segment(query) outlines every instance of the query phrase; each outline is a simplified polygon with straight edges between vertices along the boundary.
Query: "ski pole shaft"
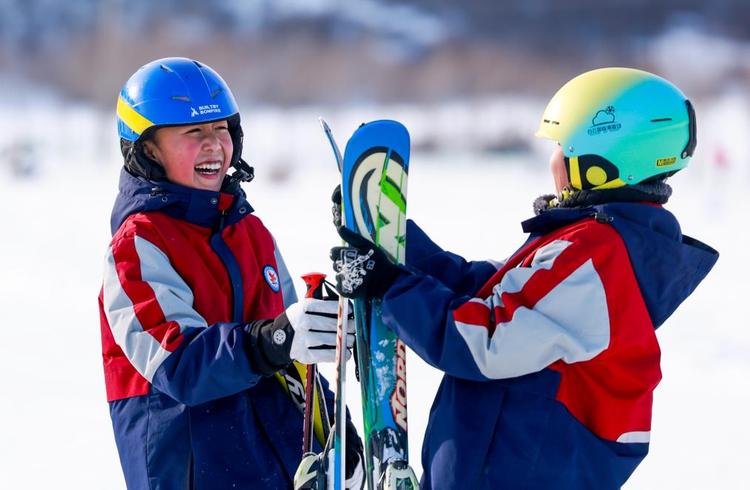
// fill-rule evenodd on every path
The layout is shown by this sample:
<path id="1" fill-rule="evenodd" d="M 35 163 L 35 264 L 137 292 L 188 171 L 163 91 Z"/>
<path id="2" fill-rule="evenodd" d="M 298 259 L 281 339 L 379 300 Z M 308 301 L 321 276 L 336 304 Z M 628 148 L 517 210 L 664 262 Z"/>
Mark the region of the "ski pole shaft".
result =
<path id="1" fill-rule="evenodd" d="M 317 373 L 317 367 L 314 363 L 307 366 L 305 392 L 305 406 L 303 422 L 303 454 L 312 451 L 314 438 L 314 406 L 316 395 Z M 326 275 L 321 273 L 309 273 L 301 276 L 307 287 L 305 297 L 308 298 L 316 298 L 321 299 L 323 296 L 323 286 Z"/>
<path id="2" fill-rule="evenodd" d="M 346 478 L 346 466 L 345 461 L 346 443 L 346 363 L 345 324 L 349 315 L 349 301 L 345 298 L 339 297 L 336 355 L 336 384 L 337 388 L 334 411 L 334 458 L 333 490 L 344 490 Z"/>
<path id="3" fill-rule="evenodd" d="M 336 387 L 334 411 L 333 465 L 333 473 L 329 473 L 329 487 L 335 490 L 344 490 L 346 478 L 345 456 L 346 452 L 346 395 L 345 391 L 346 381 L 346 353 L 345 332 L 347 320 L 349 316 L 349 301 L 340 295 L 338 307 L 337 337 L 336 346 Z M 324 119 L 320 117 L 319 122 L 331 147 L 340 173 L 343 169 L 343 160 L 330 128 Z M 345 225 L 343 215 L 341 225 Z"/>
<path id="4" fill-rule="evenodd" d="M 306 391 L 303 433 L 303 454 L 310 452 L 312 452 L 314 439 L 313 434 L 314 430 L 313 411 L 314 400 L 316 392 L 315 387 L 315 381 L 317 373 L 317 368 L 315 364 L 307 365 L 306 380 Z"/>

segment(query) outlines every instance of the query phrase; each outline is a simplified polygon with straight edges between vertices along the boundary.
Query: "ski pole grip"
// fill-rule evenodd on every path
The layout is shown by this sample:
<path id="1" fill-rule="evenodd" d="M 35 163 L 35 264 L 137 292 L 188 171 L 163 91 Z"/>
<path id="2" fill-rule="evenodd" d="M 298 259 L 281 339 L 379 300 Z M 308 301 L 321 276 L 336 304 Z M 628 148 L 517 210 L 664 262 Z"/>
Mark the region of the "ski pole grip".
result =
<path id="1" fill-rule="evenodd" d="M 323 284 L 327 274 L 313 272 L 302 275 L 302 278 L 306 285 L 306 290 L 305 297 L 310 298 L 323 299 Z"/>
<path id="2" fill-rule="evenodd" d="M 312 451 L 314 435 L 314 415 L 313 410 L 314 398 L 317 396 L 315 387 L 317 380 L 317 369 L 315 365 L 307 365 L 306 371 L 305 390 L 305 407 L 303 417 L 303 453 L 305 454 Z M 304 274 L 302 278 L 306 285 L 306 290 L 305 297 L 310 298 L 323 299 L 323 286 L 326 275 L 321 273 L 313 273 Z"/>

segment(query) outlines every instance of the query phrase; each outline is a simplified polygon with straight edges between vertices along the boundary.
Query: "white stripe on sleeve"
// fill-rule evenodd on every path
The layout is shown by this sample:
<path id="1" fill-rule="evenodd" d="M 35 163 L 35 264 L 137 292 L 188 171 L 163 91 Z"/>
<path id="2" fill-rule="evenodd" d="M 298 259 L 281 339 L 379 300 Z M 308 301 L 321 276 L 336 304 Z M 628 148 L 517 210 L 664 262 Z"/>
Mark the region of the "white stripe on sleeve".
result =
<path id="1" fill-rule="evenodd" d="M 147 332 L 135 314 L 133 302 L 123 288 L 118 276 L 113 253 L 110 247 L 105 260 L 103 287 L 103 300 L 105 313 L 115 340 L 137 371 L 150 382 L 156 370 L 170 354 L 151 334 Z M 152 289 L 167 322 L 172 321 L 177 323 L 182 332 L 186 326 L 195 327 L 207 327 L 206 320 L 193 309 L 193 294 L 189 287 L 173 268 L 167 256 L 157 247 L 143 238 L 135 236 L 135 248 L 139 259 L 142 279 Z M 148 324 L 147 328 L 156 327 Z"/>
<path id="2" fill-rule="evenodd" d="M 298 299 L 293 281 L 286 266 L 282 256 L 274 238 L 273 242 L 274 246 L 274 252 L 278 273 L 280 279 L 281 289 L 283 297 L 284 307 L 286 308 L 298 301 Z"/>
<path id="3" fill-rule="evenodd" d="M 623 443 L 650 443 L 650 431 L 635 431 L 633 432 L 628 432 L 621 435 L 617 438 L 616 442 Z"/>
<path id="4" fill-rule="evenodd" d="M 514 377 L 538 371 L 561 359 L 568 363 L 590 360 L 609 346 L 610 334 L 609 316 L 603 284 L 591 261 L 588 260 L 556 286 L 530 309 L 522 306 L 517 308 L 511 320 L 497 325 L 492 338 L 488 338 L 487 327 L 457 322 L 456 326 L 466 343 L 479 369 L 483 375 L 491 379 L 500 379 Z M 512 291 L 520 291 L 533 273 L 532 268 L 512 268 L 501 282 Z M 485 303 L 491 310 L 496 306 L 502 306 L 501 293 L 508 290 L 496 286 L 492 296 Z M 537 268 L 551 268 L 550 256 L 542 256 Z"/>

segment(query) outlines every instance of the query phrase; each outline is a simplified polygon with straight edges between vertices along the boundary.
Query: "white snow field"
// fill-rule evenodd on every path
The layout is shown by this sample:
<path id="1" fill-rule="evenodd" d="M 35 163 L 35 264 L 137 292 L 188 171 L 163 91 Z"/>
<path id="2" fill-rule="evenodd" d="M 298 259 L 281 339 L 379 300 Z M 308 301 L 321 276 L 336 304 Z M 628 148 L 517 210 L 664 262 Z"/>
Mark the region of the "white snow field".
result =
<path id="1" fill-rule="evenodd" d="M 65 108 L 38 115 L 28 125 L 39 128 L 65 116 L 66 126 L 39 143 L 40 170 L 35 178 L 17 180 L 0 167 L 0 320 L 0 489 L 124 489 L 124 484 L 110 426 L 102 373 L 97 302 L 103 256 L 109 240 L 109 212 L 116 193 L 119 164 L 112 115 L 100 119 L 85 111 Z M 663 380 L 655 394 L 651 452 L 624 488 L 628 489 L 750 489 L 747 460 L 750 431 L 750 323 L 748 313 L 750 232 L 747 227 L 750 206 L 745 193 L 750 182 L 745 149 L 729 143 L 728 130 L 745 137 L 748 122 L 732 116 L 736 124 L 726 126 L 724 117 L 713 117 L 724 128 L 711 137 L 710 114 L 699 136 L 699 152 L 689 169 L 671 179 L 676 192 L 667 207 L 681 219 L 684 232 L 714 246 L 723 254 L 711 275 L 658 332 L 663 352 Z M 530 216 L 532 198 L 550 190 L 552 182 L 546 173 L 546 157 L 483 156 L 462 151 L 434 153 L 413 152 L 409 184 L 409 213 L 438 243 L 469 258 L 506 258 L 524 239 L 518 222 Z M 258 178 L 245 187 L 256 212 L 274 233 L 294 276 L 311 271 L 329 272 L 328 249 L 339 242 L 330 223 L 330 194 L 338 175 L 312 109 L 298 114 L 267 110 L 262 117 L 247 118 L 245 156 L 255 164 Z M 412 462 L 419 475 L 421 439 L 440 374 L 410 353 L 408 360 L 409 414 Z M 404 120 L 417 141 L 430 119 L 396 109 L 392 113 L 363 110 L 337 114 L 331 121 L 341 145 L 359 122 L 385 115 Z M 358 385 L 350 385 L 347 399 L 357 422 L 361 421 Z M 726 101 L 727 111 L 737 111 L 737 105 Z"/>

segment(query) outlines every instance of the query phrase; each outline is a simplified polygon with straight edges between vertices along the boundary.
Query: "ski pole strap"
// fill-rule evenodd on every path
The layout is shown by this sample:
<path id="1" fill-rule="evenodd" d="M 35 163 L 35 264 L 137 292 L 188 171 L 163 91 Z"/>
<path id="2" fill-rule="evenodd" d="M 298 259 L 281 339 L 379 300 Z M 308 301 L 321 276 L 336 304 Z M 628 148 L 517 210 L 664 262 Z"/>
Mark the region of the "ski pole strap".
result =
<path id="1" fill-rule="evenodd" d="M 320 417 L 322 421 L 322 431 L 325 441 L 324 447 L 330 438 L 331 428 L 331 420 L 326 402 L 325 403 L 324 390 L 322 384 L 320 374 L 316 378 L 316 386 L 318 395 L 318 405 L 320 409 Z"/>
<path id="2" fill-rule="evenodd" d="M 313 272 L 302 275 L 302 278 L 306 285 L 306 291 L 305 298 L 312 298 L 323 299 L 323 286 L 325 282 L 326 274 Z"/>

